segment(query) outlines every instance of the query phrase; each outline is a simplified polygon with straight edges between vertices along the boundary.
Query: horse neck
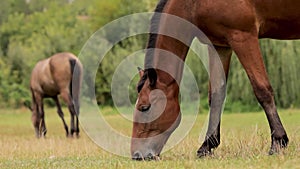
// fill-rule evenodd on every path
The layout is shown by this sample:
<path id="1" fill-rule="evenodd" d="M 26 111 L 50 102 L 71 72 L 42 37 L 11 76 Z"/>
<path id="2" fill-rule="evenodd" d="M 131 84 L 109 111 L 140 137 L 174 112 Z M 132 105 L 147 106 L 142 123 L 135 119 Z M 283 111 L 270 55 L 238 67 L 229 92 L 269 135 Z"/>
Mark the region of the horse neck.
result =
<path id="1" fill-rule="evenodd" d="M 185 5 L 186 5 L 185 1 L 175 0 L 176 1 L 166 0 L 161 0 L 157 7 L 156 12 L 152 18 L 151 23 L 151 32 L 149 40 L 148 49 L 146 54 L 145 65 L 145 69 L 153 67 L 156 69 L 157 75 L 158 80 L 168 85 L 175 81 L 179 84 L 181 80 L 184 64 L 185 59 L 189 49 L 189 47 L 193 39 L 196 35 L 198 29 L 194 25 L 190 23 L 192 19 L 186 17 L 190 11 L 184 10 L 178 10 L 178 4 L 180 9 Z"/>
<path id="2" fill-rule="evenodd" d="M 156 49 L 154 50 L 153 65 L 155 69 L 156 67 L 157 76 L 159 81 L 168 85 L 174 82 L 180 83 L 184 66 L 184 63 L 189 47 L 181 42 L 173 38 L 161 35 L 159 35 L 156 44 Z"/>

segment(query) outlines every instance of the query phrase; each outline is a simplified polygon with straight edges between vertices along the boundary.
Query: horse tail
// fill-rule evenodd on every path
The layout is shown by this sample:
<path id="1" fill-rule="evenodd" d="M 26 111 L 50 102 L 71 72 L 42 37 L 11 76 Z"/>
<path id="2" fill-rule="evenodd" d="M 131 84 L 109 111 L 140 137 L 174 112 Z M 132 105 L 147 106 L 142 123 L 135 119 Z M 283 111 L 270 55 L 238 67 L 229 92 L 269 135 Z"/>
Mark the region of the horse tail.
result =
<path id="1" fill-rule="evenodd" d="M 70 95 L 72 99 L 77 116 L 79 115 L 79 99 L 81 83 L 82 74 L 82 70 L 81 63 L 77 60 L 73 58 L 69 59 L 69 60 L 71 72 L 70 86 L 69 87 L 70 91 Z"/>

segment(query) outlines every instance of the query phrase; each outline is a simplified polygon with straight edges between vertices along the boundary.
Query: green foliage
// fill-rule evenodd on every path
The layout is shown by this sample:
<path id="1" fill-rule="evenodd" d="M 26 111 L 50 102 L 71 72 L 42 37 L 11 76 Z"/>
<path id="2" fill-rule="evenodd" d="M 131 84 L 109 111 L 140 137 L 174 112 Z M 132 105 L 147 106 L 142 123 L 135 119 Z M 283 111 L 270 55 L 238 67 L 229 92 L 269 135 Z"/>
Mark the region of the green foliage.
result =
<path id="1" fill-rule="evenodd" d="M 37 61 L 50 56 L 57 52 L 68 51 L 78 54 L 82 46 L 90 34 L 90 30 L 85 27 L 85 21 L 81 20 L 77 18 L 78 11 L 74 10 L 72 5 L 61 1 L 40 1 L 36 4 L 32 0 L 29 4 L 25 4 L 24 8 L 32 10 L 30 13 L 19 10 L 10 13 L 4 20 L 7 20 L 1 24 L 0 31 L 1 61 L 3 62 L 3 66 L 1 66 L 1 72 L 6 72 L 1 74 L 1 85 L 0 100 L 3 105 L 20 106 L 24 100 L 30 100 L 29 83 L 31 70 Z M 21 5 L 15 0 L 16 6 Z M 35 7 L 31 5 L 39 5 Z M 15 8 L 11 7 L 11 11 Z"/>
<path id="2" fill-rule="evenodd" d="M 109 105 L 113 104 L 111 96 L 111 87 L 113 77 L 115 72 L 120 65 L 126 58 L 126 57 L 139 50 L 143 50 L 143 46 L 137 40 L 136 42 L 136 38 L 129 38 L 125 40 L 124 40 L 118 44 L 110 51 L 105 55 L 100 65 L 97 73 L 96 84 L 96 88 L 97 100 L 99 104 Z M 137 94 L 136 89 L 135 87 L 139 79 L 137 76 L 132 82 L 128 89 L 130 94 L 131 99 L 134 100 Z M 121 76 L 120 83 L 116 82 L 115 90 L 116 90 L 125 84 L 121 83 L 123 82 L 130 77 L 131 80 L 131 74 L 130 76 L 129 71 L 123 71 Z M 140 58 L 135 58 L 136 62 L 143 63 L 143 61 L 141 61 L 142 57 L 138 57 Z M 138 73 L 137 69 L 135 67 L 136 72 Z M 119 46 L 122 44 L 123 47 Z M 124 104 L 122 103 L 117 103 L 120 104 Z"/>
<path id="3" fill-rule="evenodd" d="M 264 40 L 261 44 L 262 49 L 268 73 L 270 77 L 270 80 L 273 86 L 276 101 L 279 106 L 284 108 L 295 107 L 293 106 L 300 107 L 300 84 L 299 86 L 300 80 L 300 76 L 299 74 L 300 68 L 298 64 L 300 61 L 299 55 L 300 50 L 299 49 L 300 41 L 288 41 L 268 40 Z"/>
<path id="4" fill-rule="evenodd" d="M 10 12 L 9 10 L 10 8 L 9 9 L 10 4 L 9 1 L 0 1 L 0 12 L 1 10 L 0 17 L 0 24 L 6 20 Z"/>
<path id="5" fill-rule="evenodd" d="M 94 8 L 90 8 L 89 13 L 90 17 L 91 16 L 90 20 L 91 28 L 95 31 L 106 24 L 114 20 L 126 15 L 135 13 L 140 12 L 145 12 L 146 8 L 146 5 L 140 0 L 117 0 L 103 1 L 95 0 L 94 4 L 95 6 Z"/>

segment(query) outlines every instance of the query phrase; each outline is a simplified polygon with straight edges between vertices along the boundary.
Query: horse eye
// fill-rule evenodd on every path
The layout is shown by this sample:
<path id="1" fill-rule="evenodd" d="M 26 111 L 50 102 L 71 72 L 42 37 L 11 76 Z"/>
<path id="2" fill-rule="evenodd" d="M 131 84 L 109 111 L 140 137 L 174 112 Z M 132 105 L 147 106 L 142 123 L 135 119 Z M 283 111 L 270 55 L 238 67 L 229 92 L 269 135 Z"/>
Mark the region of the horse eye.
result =
<path id="1" fill-rule="evenodd" d="M 148 105 L 141 105 L 140 108 L 141 113 L 142 112 L 146 112 L 150 110 L 151 105 L 150 104 Z"/>

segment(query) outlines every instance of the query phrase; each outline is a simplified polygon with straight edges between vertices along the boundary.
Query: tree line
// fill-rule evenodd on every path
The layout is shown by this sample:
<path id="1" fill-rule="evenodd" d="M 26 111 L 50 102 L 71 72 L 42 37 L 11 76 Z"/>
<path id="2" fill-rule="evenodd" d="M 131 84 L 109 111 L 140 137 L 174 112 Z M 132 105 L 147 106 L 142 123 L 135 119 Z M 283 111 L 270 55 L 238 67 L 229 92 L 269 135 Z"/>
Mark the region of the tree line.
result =
<path id="1" fill-rule="evenodd" d="M 31 70 L 37 61 L 50 56 L 56 53 L 67 51 L 78 55 L 81 49 L 90 36 L 98 29 L 115 19 L 132 13 L 153 11 L 157 0 L 111 0 L 107 1 L 101 0 L 55 0 L 51 1 L 43 0 L 6 0 L 0 2 L 0 103 L 0 107 L 18 107 L 22 106 L 24 101 L 30 100 L 29 82 Z M 266 39 L 260 41 L 261 47 L 269 77 L 274 89 L 275 97 L 278 106 L 282 108 L 300 107 L 300 76 L 298 73 L 300 69 L 298 65 L 300 58 L 298 58 L 300 41 L 279 41 Z M 111 91 L 110 86 L 112 75 L 117 65 L 122 61 L 123 57 L 128 55 L 137 50 L 145 48 L 147 41 L 147 35 L 140 35 L 126 39 L 114 46 L 98 69 L 95 87 L 97 102 L 102 105 L 112 105 Z M 254 96 L 248 79 L 236 57 L 232 57 L 232 61 L 227 90 L 228 95 L 225 110 L 232 111 L 240 111 L 257 110 L 259 107 Z M 199 87 L 199 91 L 201 98 L 201 106 L 207 109 L 207 98 L 208 76 L 204 66 L 198 64 L 197 57 L 191 51 L 187 59 L 187 63 L 193 71 Z M 131 98 L 133 101 L 136 95 L 135 86 L 133 82 L 129 89 Z M 118 28 L 122 29 L 122 25 Z"/>

